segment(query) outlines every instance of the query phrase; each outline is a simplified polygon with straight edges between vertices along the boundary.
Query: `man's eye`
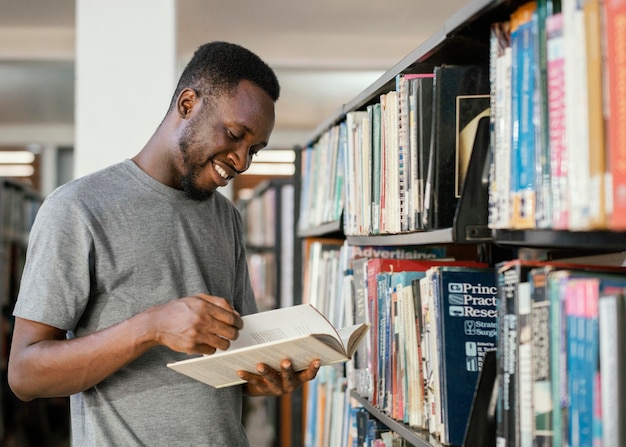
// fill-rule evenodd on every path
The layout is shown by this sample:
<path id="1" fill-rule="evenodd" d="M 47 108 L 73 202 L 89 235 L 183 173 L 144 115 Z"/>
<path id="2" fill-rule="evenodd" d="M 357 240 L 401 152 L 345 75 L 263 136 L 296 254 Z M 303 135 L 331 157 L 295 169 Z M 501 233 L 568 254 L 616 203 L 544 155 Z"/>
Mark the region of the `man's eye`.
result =
<path id="1" fill-rule="evenodd" d="M 229 129 L 227 129 L 227 134 L 230 140 L 237 141 L 241 139 L 242 137 L 236 135 Z"/>

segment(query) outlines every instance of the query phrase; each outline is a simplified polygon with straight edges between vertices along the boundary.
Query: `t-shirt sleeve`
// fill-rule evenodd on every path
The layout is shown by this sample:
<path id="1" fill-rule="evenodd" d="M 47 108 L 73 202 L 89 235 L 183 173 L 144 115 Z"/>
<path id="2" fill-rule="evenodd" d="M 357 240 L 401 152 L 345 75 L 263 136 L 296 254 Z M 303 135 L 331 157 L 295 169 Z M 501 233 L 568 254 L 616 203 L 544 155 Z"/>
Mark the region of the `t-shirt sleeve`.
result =
<path id="1" fill-rule="evenodd" d="M 67 200 L 51 195 L 44 202 L 38 212 L 29 236 L 26 260 L 14 313 L 18 317 L 43 323 L 64 330 L 74 330 L 87 304 L 89 296 L 92 237 L 89 230 L 82 220 L 80 215 Z"/>

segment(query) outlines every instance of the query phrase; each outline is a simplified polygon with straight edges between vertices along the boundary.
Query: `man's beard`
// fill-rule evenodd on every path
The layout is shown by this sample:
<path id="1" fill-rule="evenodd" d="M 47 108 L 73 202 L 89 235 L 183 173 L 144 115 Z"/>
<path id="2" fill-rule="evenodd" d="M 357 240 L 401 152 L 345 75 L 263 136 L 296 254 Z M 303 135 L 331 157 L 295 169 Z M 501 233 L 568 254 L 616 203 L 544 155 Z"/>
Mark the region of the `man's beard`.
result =
<path id="1" fill-rule="evenodd" d="M 198 173 L 197 166 L 191 166 L 186 173 L 182 175 L 181 180 L 181 186 L 185 194 L 190 198 L 194 200 L 201 201 L 207 200 L 213 195 L 213 191 L 209 189 L 203 189 L 197 187 L 197 171 Z"/>
<path id="2" fill-rule="evenodd" d="M 182 158 L 183 165 L 186 170 L 184 174 L 181 175 L 180 182 L 183 192 L 190 198 L 194 200 L 201 201 L 207 200 L 213 195 L 213 191 L 209 189 L 202 189 L 197 186 L 197 180 L 200 172 L 204 167 L 190 159 L 189 152 L 190 147 L 193 145 L 192 138 L 192 134 L 189 132 L 184 133 L 179 140 L 179 148 Z"/>

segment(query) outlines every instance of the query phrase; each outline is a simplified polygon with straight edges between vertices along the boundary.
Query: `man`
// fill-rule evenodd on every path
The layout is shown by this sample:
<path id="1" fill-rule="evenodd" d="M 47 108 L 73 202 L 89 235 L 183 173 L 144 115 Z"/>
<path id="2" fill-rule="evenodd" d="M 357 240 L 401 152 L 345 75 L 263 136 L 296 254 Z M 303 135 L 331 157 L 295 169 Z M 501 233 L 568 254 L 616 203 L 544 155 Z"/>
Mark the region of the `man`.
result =
<path id="1" fill-rule="evenodd" d="M 247 272 L 240 214 L 216 189 L 247 169 L 254 154 L 266 146 L 274 125 L 274 104 L 279 95 L 279 85 L 274 73 L 258 56 L 235 44 L 215 42 L 201 46 L 183 71 L 166 116 L 144 148 L 135 157 L 62 186 L 45 199 L 31 232 L 27 259 L 15 312 L 16 319 L 9 363 L 9 385 L 20 399 L 71 395 L 73 445 L 156 446 L 244 446 L 249 444 L 241 423 L 242 394 L 275 396 L 292 391 L 316 375 L 320 362 L 313 362 L 306 371 L 294 372 L 288 359 L 283 360 L 280 372 L 260 364 L 256 372 L 239 372 L 247 384 L 218 390 L 170 370 L 165 364 L 186 358 L 191 354 L 209 354 L 228 347 L 242 326 L 241 316 L 257 311 Z"/>

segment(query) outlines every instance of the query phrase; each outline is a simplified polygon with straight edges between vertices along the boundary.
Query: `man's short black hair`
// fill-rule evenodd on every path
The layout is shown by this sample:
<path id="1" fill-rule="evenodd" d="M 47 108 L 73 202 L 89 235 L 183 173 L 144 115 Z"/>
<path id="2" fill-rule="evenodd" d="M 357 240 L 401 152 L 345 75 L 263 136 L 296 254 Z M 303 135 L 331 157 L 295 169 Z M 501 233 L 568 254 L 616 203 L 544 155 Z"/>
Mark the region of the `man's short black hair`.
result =
<path id="1" fill-rule="evenodd" d="M 243 80 L 247 80 L 255 84 L 266 92 L 275 102 L 278 98 L 280 93 L 280 86 L 274 71 L 258 56 L 249 50 L 237 44 L 219 41 L 203 44 L 198 48 L 182 73 L 172 100 L 172 106 L 184 88 L 192 88 L 201 96 L 213 96 L 230 92 Z"/>

